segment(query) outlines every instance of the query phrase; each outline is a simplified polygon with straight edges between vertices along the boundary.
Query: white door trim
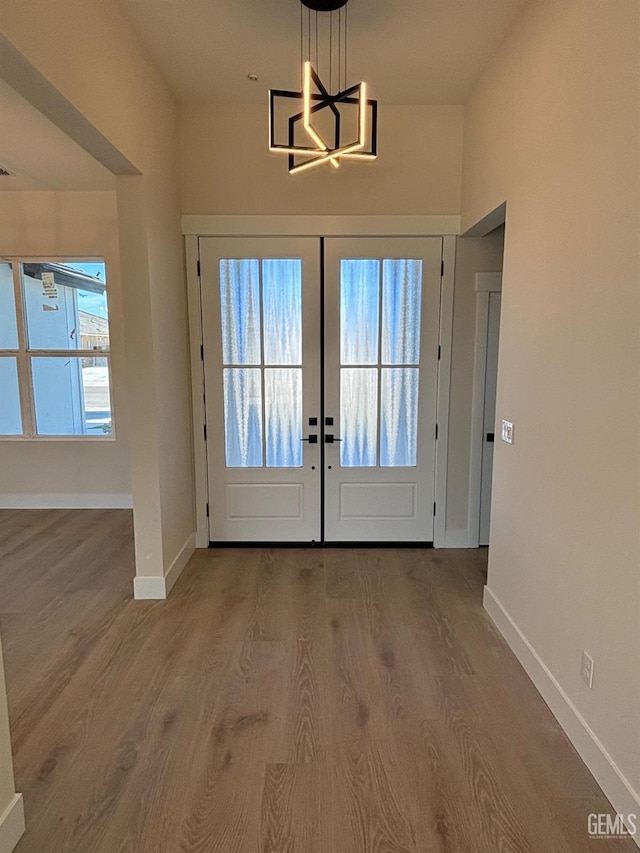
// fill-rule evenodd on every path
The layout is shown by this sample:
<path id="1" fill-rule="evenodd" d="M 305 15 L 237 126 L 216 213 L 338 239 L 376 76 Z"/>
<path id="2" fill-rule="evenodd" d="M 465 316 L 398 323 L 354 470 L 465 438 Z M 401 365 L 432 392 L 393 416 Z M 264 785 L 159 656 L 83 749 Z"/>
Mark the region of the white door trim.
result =
<path id="1" fill-rule="evenodd" d="M 449 422 L 451 365 L 456 243 L 456 236 L 443 236 L 443 255 L 444 273 L 441 280 L 440 347 L 441 347 L 438 375 L 437 423 L 438 427 L 438 439 L 436 443 L 435 484 L 435 493 L 436 513 L 434 521 L 434 548 L 447 548 L 445 539 L 446 523 L 448 439 Z"/>
<path id="2" fill-rule="evenodd" d="M 207 548 L 209 544 L 209 533 L 207 511 L 208 485 L 206 445 L 204 436 L 205 414 L 205 404 L 204 365 L 202 357 L 202 327 L 198 237 L 194 235 L 187 235 L 185 239 L 186 245 L 186 262 L 191 372 L 193 419 L 193 441 L 194 451 L 193 456 L 195 487 L 196 548 Z"/>
<path id="3" fill-rule="evenodd" d="M 238 230 L 230 236 L 260 235 L 265 232 L 257 226 L 267 221 L 286 220 L 292 230 L 286 236 L 294 236 L 310 234 L 301 227 L 303 220 L 313 220 L 316 228 L 323 222 L 329 229 L 317 236 L 348 236 L 345 232 L 339 233 L 339 227 L 357 219 L 361 226 L 368 223 L 370 230 L 357 232 L 353 222 L 349 235 L 443 236 L 444 273 L 442 281 L 440 329 L 441 358 L 439 363 L 438 386 L 438 439 L 436 443 L 435 486 L 436 516 L 434 520 L 434 548 L 445 548 L 448 436 L 456 237 L 459 227 L 459 217 L 337 217 L 185 216 L 182 223 L 192 229 L 198 226 L 204 230 L 185 230 L 186 264 L 190 339 L 196 512 L 196 548 L 206 548 L 210 544 L 207 511 L 207 461 L 204 427 L 205 422 L 203 365 L 201 357 L 202 335 L 200 280 L 198 270 L 198 237 L 223 233 L 213 230 L 216 221 L 229 228 L 231 219 Z M 430 222 L 457 221 L 456 230 L 404 230 L 409 224 L 408 220 L 419 221 L 424 226 Z M 271 233 L 282 234 L 282 230 L 272 230 Z M 281 228 L 284 223 L 279 222 L 276 228 Z"/>
<path id="4" fill-rule="evenodd" d="M 455 215 L 429 216 L 341 216 L 335 215 L 319 216 L 217 215 L 182 215 L 182 230 L 184 235 L 207 236 L 315 236 L 319 237 L 382 236 L 431 236 L 458 235 L 460 231 L 460 216 Z"/>
<path id="5" fill-rule="evenodd" d="M 475 348 L 474 363 L 470 459 L 468 517 L 469 542 L 467 547 L 478 547 L 479 542 L 482 469 L 482 458 L 484 435 L 484 414 L 486 363 L 489 316 L 489 297 L 491 292 L 502 292 L 502 272 L 491 272 L 489 273 L 477 273 L 475 278 L 476 300 Z"/>

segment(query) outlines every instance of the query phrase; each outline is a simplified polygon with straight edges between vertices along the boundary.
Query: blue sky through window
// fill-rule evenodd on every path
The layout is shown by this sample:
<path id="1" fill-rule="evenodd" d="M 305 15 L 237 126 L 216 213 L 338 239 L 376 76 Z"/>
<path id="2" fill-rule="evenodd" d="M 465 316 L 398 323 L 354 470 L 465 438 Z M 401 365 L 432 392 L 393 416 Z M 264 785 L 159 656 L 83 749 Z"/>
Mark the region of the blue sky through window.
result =
<path id="1" fill-rule="evenodd" d="M 77 292 L 79 309 L 88 313 L 106 318 L 108 317 L 108 308 L 106 291 L 102 294 L 81 290 Z M 80 262 L 74 261 L 67 264 L 71 268 L 76 269 L 89 275 L 99 277 L 101 280 L 106 282 L 106 275 L 105 264 L 100 262 Z"/>

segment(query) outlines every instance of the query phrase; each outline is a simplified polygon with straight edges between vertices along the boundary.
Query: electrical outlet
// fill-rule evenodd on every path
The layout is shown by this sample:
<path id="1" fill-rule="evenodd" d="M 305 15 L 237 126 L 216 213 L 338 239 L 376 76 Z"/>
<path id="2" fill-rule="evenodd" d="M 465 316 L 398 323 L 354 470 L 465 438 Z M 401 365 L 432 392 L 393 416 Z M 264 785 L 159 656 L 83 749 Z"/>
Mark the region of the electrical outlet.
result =
<path id="1" fill-rule="evenodd" d="M 581 675 L 583 680 L 587 686 L 591 689 L 593 685 L 594 662 L 593 658 L 584 650 L 582 654 Z"/>
<path id="2" fill-rule="evenodd" d="M 502 419 L 502 424 L 501 437 L 504 442 L 511 444 L 513 443 L 513 436 L 514 430 L 513 423 Z"/>

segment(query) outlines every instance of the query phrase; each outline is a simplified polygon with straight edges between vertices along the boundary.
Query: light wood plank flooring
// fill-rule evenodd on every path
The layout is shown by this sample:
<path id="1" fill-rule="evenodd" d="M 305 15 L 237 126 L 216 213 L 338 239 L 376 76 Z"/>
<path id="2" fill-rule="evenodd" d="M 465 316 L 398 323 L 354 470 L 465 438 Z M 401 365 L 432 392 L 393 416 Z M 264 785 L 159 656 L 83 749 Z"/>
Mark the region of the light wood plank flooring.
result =
<path id="1" fill-rule="evenodd" d="M 166 602 L 135 602 L 130 598 L 133 569 L 131 516 L 127 511 L 1 511 L 0 516 L 0 609 L 18 790 L 24 792 L 28 829 L 16 853 L 436 853 L 567 853 L 635 851 L 632 841 L 589 841 L 586 815 L 612 810 L 537 693 L 481 608 L 486 551 L 282 549 L 206 550 L 195 555 Z"/>

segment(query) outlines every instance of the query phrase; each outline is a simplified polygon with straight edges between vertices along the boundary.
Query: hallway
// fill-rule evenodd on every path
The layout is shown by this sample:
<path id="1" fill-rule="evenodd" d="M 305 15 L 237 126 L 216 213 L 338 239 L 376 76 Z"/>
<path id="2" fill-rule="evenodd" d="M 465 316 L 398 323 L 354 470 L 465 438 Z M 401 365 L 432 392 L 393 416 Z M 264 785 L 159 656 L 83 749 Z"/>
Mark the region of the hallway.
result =
<path id="1" fill-rule="evenodd" d="M 131 514 L 127 511 L 5 511 L 0 512 L 0 609 L 17 788 L 24 793 L 28 825 L 16 853 L 259 853 L 393 853 L 529 851 L 547 853 L 606 849 L 587 836 L 587 814 L 612 810 L 531 683 L 481 608 L 487 551 L 443 551 L 408 549 L 221 549 L 197 552 L 166 602 L 132 601 L 133 556 Z M 629 840 L 605 842 L 607 853 L 637 849 Z"/>

